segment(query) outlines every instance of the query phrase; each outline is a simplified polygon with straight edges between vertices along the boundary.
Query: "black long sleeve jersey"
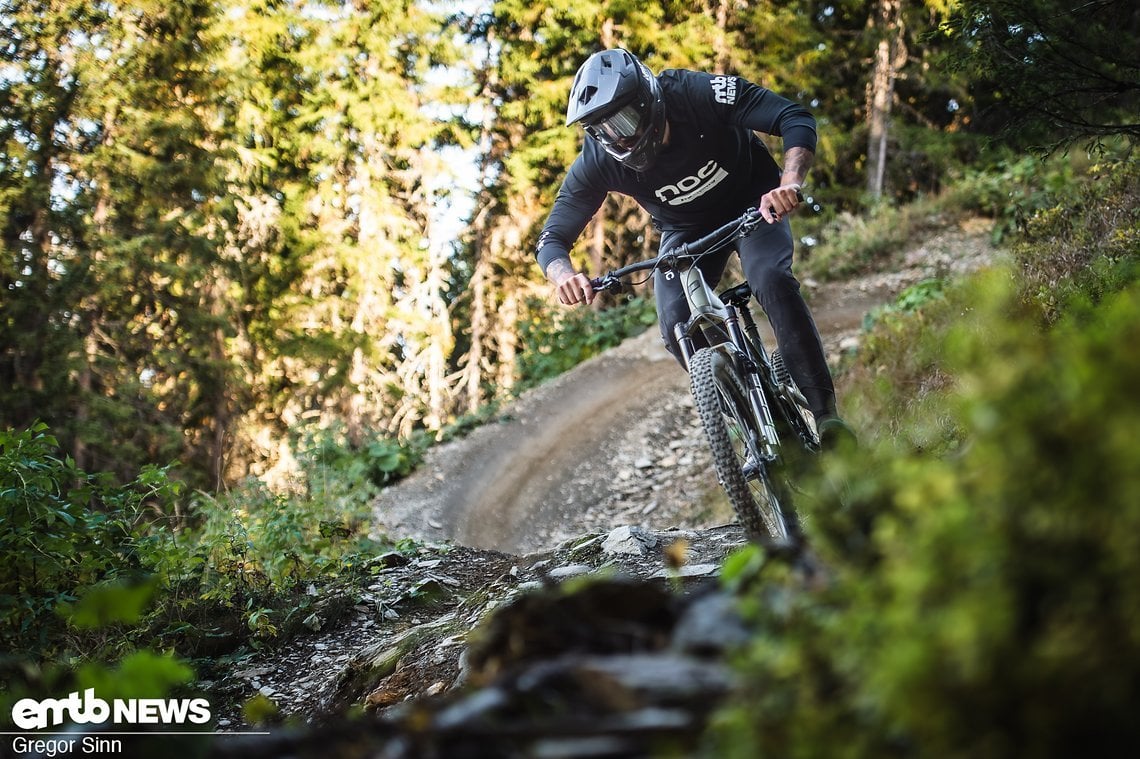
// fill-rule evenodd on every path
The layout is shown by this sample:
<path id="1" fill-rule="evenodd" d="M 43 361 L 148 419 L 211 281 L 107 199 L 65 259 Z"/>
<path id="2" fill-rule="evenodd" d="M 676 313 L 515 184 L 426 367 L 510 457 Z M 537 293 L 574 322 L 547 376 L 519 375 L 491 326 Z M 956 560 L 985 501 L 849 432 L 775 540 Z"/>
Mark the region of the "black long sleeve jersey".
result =
<path id="1" fill-rule="evenodd" d="M 816 150 L 816 120 L 806 108 L 742 78 L 675 69 L 664 71 L 657 77 L 663 91 L 669 142 L 651 168 L 640 173 L 623 166 L 587 134 L 581 153 L 570 166 L 538 241 L 536 257 L 544 272 L 550 261 L 566 257 L 581 233 L 610 191 L 629 195 L 651 214 L 657 228 L 664 230 L 712 229 L 738 214 L 779 183 L 780 169 L 756 132 L 782 137 L 784 148 L 799 147 Z"/>

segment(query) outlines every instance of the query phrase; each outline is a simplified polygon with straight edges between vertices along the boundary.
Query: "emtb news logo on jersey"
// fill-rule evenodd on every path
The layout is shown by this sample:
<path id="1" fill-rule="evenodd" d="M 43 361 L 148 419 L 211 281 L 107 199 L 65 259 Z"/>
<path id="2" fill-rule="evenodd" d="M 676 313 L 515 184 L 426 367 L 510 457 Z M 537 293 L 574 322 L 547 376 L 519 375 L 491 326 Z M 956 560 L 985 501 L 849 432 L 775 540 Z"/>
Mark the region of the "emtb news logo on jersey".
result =
<path id="1" fill-rule="evenodd" d="M 694 174 L 683 178 L 675 183 L 666 185 L 656 190 L 656 195 L 661 201 L 673 206 L 685 204 L 705 194 L 721 182 L 728 176 L 728 172 L 718 165 L 715 160 L 710 160 Z"/>
<path id="2" fill-rule="evenodd" d="M 734 104 L 737 94 L 737 77 L 716 76 L 711 79 L 711 85 L 714 92 L 714 97 L 717 102 L 729 105 Z"/>

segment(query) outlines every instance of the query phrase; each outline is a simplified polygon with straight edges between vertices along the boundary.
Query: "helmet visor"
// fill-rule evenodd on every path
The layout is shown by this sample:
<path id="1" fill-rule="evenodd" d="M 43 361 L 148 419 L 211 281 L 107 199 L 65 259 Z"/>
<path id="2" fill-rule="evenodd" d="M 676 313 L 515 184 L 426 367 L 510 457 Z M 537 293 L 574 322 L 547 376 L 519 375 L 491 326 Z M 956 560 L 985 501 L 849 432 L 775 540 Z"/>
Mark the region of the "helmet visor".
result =
<path id="1" fill-rule="evenodd" d="M 605 148 L 610 152 L 616 154 L 627 154 L 635 147 L 645 133 L 649 122 L 645 113 L 634 104 L 629 104 L 604 118 L 585 126 L 585 130 Z"/>

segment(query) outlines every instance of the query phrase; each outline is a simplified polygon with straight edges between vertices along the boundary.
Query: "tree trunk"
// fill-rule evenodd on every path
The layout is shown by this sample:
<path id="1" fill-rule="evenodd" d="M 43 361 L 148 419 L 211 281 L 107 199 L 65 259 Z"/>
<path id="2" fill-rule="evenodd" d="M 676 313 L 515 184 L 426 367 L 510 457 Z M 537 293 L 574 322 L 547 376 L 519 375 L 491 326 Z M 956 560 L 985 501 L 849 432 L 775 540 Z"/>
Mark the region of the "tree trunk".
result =
<path id="1" fill-rule="evenodd" d="M 896 77 L 906 55 L 901 18 L 901 0 L 878 0 L 876 10 L 869 23 L 872 34 L 878 37 L 867 95 L 867 117 L 868 131 L 866 188 L 869 196 L 876 200 L 882 197 L 885 181 L 891 113 Z"/>
<path id="2" fill-rule="evenodd" d="M 715 59 L 714 66 L 714 73 L 721 74 L 726 74 L 730 60 L 730 47 L 727 36 L 727 25 L 730 0 L 719 0 L 716 7 L 716 25 L 718 32 L 714 44 Z"/>
<path id="3" fill-rule="evenodd" d="M 469 341 L 462 383 L 465 388 L 466 412 L 473 414 L 477 412 L 483 401 L 482 385 L 487 352 L 484 346 L 490 341 L 489 280 L 491 275 L 490 256 L 491 235 L 489 231 L 492 215 L 498 201 L 485 189 L 478 200 L 480 209 L 470 224 L 473 234 L 472 247 L 474 254 L 472 277 L 469 285 L 472 295 L 470 310 Z M 477 144 L 484 146 L 479 167 L 480 186 L 487 187 L 495 161 L 493 153 L 493 109 L 486 107 Z M 494 28 L 487 31 L 486 57 L 481 69 L 485 73 L 478 99 L 485 106 L 493 101 L 498 84 L 498 75 L 493 52 L 497 45 Z"/>
<path id="4" fill-rule="evenodd" d="M 90 419 L 90 405 L 93 383 L 93 366 L 97 349 L 93 334 L 89 333 L 84 336 L 84 357 L 79 369 L 77 381 L 77 394 L 75 410 L 75 433 L 72 446 L 72 456 L 78 469 L 86 471 L 90 464 L 88 460 L 89 451 L 85 435 L 85 431 Z"/>
<path id="5" fill-rule="evenodd" d="M 603 48 L 612 48 L 615 46 L 614 21 L 613 17 L 607 17 L 603 22 L 601 27 L 600 40 Z"/>
<path id="6" fill-rule="evenodd" d="M 517 293 L 512 291 L 506 294 L 499 311 L 496 340 L 498 360 L 498 377 L 496 390 L 501 393 L 508 393 L 514 385 L 517 358 L 518 338 L 518 323 L 519 305 Z"/>
<path id="7" fill-rule="evenodd" d="M 606 206 L 604 202 L 591 221 L 588 250 L 591 274 L 600 273 L 603 269 L 605 260 L 606 224 L 607 217 Z"/>
<path id="8" fill-rule="evenodd" d="M 211 484 L 214 490 L 220 490 L 226 481 L 225 465 L 227 448 L 226 444 L 231 422 L 231 408 L 229 392 L 230 382 L 224 379 L 214 387 L 215 396 L 212 400 L 212 427 L 208 455 Z M 211 331 L 210 358 L 215 370 L 224 372 L 231 363 L 227 355 L 225 330 L 219 326 Z M 223 289 L 216 281 L 209 287 L 210 309 L 221 325 L 221 319 L 225 316 L 222 298 Z"/>
<path id="9" fill-rule="evenodd" d="M 470 287 L 472 294 L 470 325 L 470 346 L 467 353 L 465 370 L 466 406 L 467 412 L 473 414 L 479 409 L 482 401 L 482 393 L 481 388 L 484 357 L 483 347 L 488 335 L 488 323 L 486 303 L 486 267 L 481 261 L 476 263 Z M 479 233 L 475 242 L 476 246 L 481 246 L 483 234 Z"/>
<path id="10" fill-rule="evenodd" d="M 427 355 L 424 380 L 427 387 L 427 413 L 423 422 L 429 430 L 440 431 L 448 415 L 448 405 L 453 394 L 448 375 L 447 362 L 455 343 L 450 322 L 447 304 L 439 294 L 445 287 L 447 261 L 446 252 L 439 246 L 429 252 L 428 269 L 423 288 L 430 319 L 428 344 L 425 348 Z M 428 237 L 430 237 L 430 219 Z"/>

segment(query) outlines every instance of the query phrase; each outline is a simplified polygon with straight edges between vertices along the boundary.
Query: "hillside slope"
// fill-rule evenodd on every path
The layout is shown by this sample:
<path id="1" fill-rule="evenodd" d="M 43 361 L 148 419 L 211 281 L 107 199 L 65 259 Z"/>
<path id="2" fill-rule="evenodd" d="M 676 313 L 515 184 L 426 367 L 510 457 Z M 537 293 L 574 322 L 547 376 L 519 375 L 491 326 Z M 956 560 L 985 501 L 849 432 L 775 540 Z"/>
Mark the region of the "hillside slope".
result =
<path id="1" fill-rule="evenodd" d="M 633 523 L 652 529 L 709 527 L 733 518 L 719 493 L 688 393 L 687 376 L 663 348 L 655 327 L 527 393 L 505 408 L 495 422 L 430 451 L 423 466 L 414 475 L 383 492 L 376 505 L 377 528 L 393 536 L 452 541 L 468 546 L 517 553 L 541 550 L 576 535 Z M 868 310 L 891 301 L 907 287 L 926 278 L 973 269 L 991 257 L 988 222 L 979 220 L 946 229 L 912 247 L 897 270 L 824 285 L 805 282 L 805 289 L 830 358 L 857 344 L 860 325 Z"/>
<path id="2" fill-rule="evenodd" d="M 383 492 L 376 503 L 377 529 L 425 541 L 414 558 L 392 553 L 371 562 L 372 580 L 346 597 L 319 598 L 313 633 L 292 639 L 281 649 L 268 648 L 204 687 L 216 696 L 222 730 L 248 726 L 239 705 L 260 692 L 281 715 L 319 726 L 361 703 L 381 720 L 268 736 L 218 740 L 210 756 L 227 757 L 352 755 L 351 745 L 407 737 L 431 721 L 434 741 L 489 736 L 482 702 L 493 697 L 508 711 L 535 698 L 515 681 L 484 694 L 458 687 L 503 670 L 485 651 L 478 666 L 470 661 L 473 627 L 505 630 L 495 656 L 534 658 L 527 666 L 542 668 L 545 656 L 591 671 L 571 677 L 595 679 L 599 667 L 662 690 L 625 715 L 633 722 L 603 723 L 624 735 L 644 736 L 641 720 L 678 695 L 670 689 L 680 666 L 693 683 L 727 674 L 706 649 L 728 647 L 740 628 L 729 612 L 694 611 L 698 634 L 689 629 L 689 608 L 715 600 L 721 563 L 744 539 L 720 493 L 688 395 L 685 375 L 660 346 L 655 328 L 520 396 L 493 422 L 431 451 L 417 473 Z M 896 270 L 841 283 L 806 286 L 820 329 L 832 357 L 857 345 L 863 316 L 919 280 L 976 269 L 993 257 L 985 222 L 949 228 L 913 246 Z M 562 595 L 531 592 L 586 574 L 605 579 L 614 594 L 598 612 L 533 610 Z M 594 651 L 607 629 L 634 630 L 645 645 L 634 660 L 582 660 L 583 651 Z M 643 608 L 645 585 L 672 591 L 649 604 L 670 620 L 626 618 Z M 685 734 L 698 735 L 705 711 L 685 706 Z M 539 740 L 547 728 L 512 723 L 502 726 L 503 736 L 521 730 Z M 716 695 L 698 690 L 684 694 L 707 708 Z M 417 756 L 414 742 L 384 755 Z M 572 698 L 557 713 L 572 716 L 577 706 Z M 697 650 L 678 659 L 678 646 Z M 548 726 L 555 734 L 570 727 Z M 558 629 L 543 628 L 553 618 Z"/>

